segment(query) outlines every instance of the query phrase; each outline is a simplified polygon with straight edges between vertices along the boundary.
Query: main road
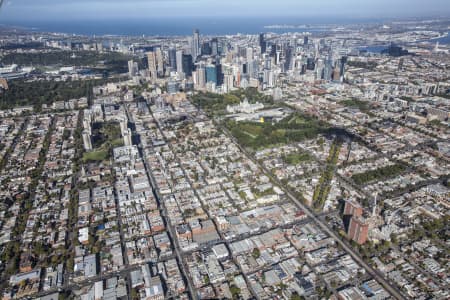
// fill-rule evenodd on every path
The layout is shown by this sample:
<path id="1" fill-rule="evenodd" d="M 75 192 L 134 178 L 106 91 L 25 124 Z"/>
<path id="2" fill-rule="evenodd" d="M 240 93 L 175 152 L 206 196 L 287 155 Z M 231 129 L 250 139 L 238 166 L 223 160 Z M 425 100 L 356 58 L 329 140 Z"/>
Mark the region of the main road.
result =
<path id="1" fill-rule="evenodd" d="M 165 223 L 169 237 L 171 240 L 175 251 L 175 255 L 181 270 L 182 274 L 185 279 L 191 299 L 196 300 L 198 299 L 198 295 L 193 283 L 191 276 L 189 275 L 189 271 L 183 259 L 183 257 L 176 233 L 175 227 L 171 222 L 169 216 L 168 211 L 163 199 L 159 192 L 159 188 L 154 177 L 151 169 L 144 154 L 144 150 L 141 142 L 138 147 L 142 160 L 143 159 L 148 178 L 153 188 L 154 194 L 156 196 L 160 211 L 162 212 L 161 216 Z M 154 116 L 151 108 L 147 106 L 150 114 L 154 120 L 156 124 L 158 129 L 166 142 L 167 142 L 167 139 L 162 131 L 158 122 Z M 134 118 L 130 113 L 126 104 L 126 102 L 124 105 L 128 120 L 134 123 Z M 134 135 L 138 132 L 133 131 Z"/>
<path id="2" fill-rule="evenodd" d="M 383 275 L 375 270 L 369 265 L 345 242 L 325 223 L 317 217 L 315 213 L 313 212 L 301 202 L 275 177 L 245 149 L 237 141 L 226 128 L 214 121 L 217 127 L 221 128 L 223 131 L 240 150 L 251 160 L 262 169 L 266 176 L 268 176 L 271 180 L 279 185 L 279 186 L 293 202 L 303 210 L 307 216 L 311 218 L 318 226 L 338 243 L 351 257 L 365 269 L 367 273 L 377 280 L 392 296 L 399 300 L 404 300 L 405 298 L 398 289 L 391 285 L 383 276 Z"/>

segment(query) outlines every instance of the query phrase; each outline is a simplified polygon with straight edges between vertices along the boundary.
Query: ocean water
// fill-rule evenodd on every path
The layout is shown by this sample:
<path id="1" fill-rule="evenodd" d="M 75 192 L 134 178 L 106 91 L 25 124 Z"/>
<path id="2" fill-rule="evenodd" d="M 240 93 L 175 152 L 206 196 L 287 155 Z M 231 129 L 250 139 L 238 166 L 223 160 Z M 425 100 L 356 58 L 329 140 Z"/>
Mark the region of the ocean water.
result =
<path id="1" fill-rule="evenodd" d="M 198 28 L 202 34 L 211 35 L 221 35 L 242 33 L 245 34 L 256 34 L 262 32 L 273 32 L 277 33 L 296 32 L 322 32 L 325 28 L 320 24 L 333 24 L 340 25 L 347 24 L 374 23 L 380 20 L 376 20 L 315 18 L 280 18 L 245 17 L 235 18 L 210 18 L 204 17 L 202 18 L 163 18 L 120 20 L 80 20 L 76 21 L 66 20 L 30 21 L 6 22 L 0 22 L 8 26 L 17 26 L 38 31 L 68 33 L 88 35 L 121 35 L 140 36 L 144 35 L 151 36 L 155 35 L 164 36 L 191 35 L 194 28 Z M 309 24 L 305 27 L 295 28 L 267 28 L 264 26 L 277 25 L 293 25 L 295 26 Z"/>
<path id="2" fill-rule="evenodd" d="M 450 32 L 448 32 L 447 36 L 441 38 L 430 40 L 435 43 L 438 42 L 441 44 L 450 44 Z"/>

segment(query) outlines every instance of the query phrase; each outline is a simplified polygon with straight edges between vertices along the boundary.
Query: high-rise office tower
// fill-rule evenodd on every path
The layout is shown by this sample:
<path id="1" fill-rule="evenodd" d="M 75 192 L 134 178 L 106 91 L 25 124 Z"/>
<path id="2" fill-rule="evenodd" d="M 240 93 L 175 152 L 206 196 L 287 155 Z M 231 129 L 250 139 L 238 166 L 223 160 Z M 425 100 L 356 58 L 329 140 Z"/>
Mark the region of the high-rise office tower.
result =
<path id="1" fill-rule="evenodd" d="M 128 63 L 128 75 L 131 77 L 135 76 L 134 75 L 134 70 L 133 68 L 134 62 L 133 60 L 129 60 Z"/>
<path id="2" fill-rule="evenodd" d="M 319 58 L 317 61 L 315 72 L 316 72 L 316 79 L 318 79 L 319 80 L 324 78 L 324 74 L 325 64 L 323 60 L 324 59 Z"/>
<path id="3" fill-rule="evenodd" d="M 247 62 L 253 61 L 253 49 L 252 47 L 248 47 L 246 50 L 246 56 Z"/>
<path id="4" fill-rule="evenodd" d="M 225 74 L 224 77 L 224 83 L 225 89 L 226 91 L 230 91 L 234 86 L 234 76 L 231 74 Z"/>
<path id="5" fill-rule="evenodd" d="M 217 85 L 223 85 L 224 81 L 224 75 L 222 66 L 220 62 L 221 61 L 216 61 L 215 66 L 216 66 L 217 74 Z"/>
<path id="6" fill-rule="evenodd" d="M 164 73 L 164 62 L 163 55 L 161 49 L 162 48 L 157 48 L 155 52 L 156 53 L 157 71 L 159 77 L 163 77 Z"/>
<path id="7" fill-rule="evenodd" d="M 282 51 L 278 50 L 276 52 L 275 60 L 275 64 L 278 65 L 280 63 L 281 59 L 281 52 Z"/>
<path id="8" fill-rule="evenodd" d="M 217 69 L 215 65 L 207 65 L 205 69 L 206 71 L 206 82 L 214 82 L 217 86 L 218 82 Z"/>
<path id="9" fill-rule="evenodd" d="M 238 55 L 241 57 L 245 58 L 247 54 L 246 55 L 247 51 L 247 48 L 245 47 L 239 46 L 238 49 Z"/>
<path id="10" fill-rule="evenodd" d="M 219 54 L 218 49 L 218 42 L 217 38 L 213 38 L 211 41 L 211 55 L 216 56 Z"/>
<path id="11" fill-rule="evenodd" d="M 147 54 L 148 66 L 149 74 L 152 81 L 155 81 L 157 78 L 157 68 L 156 53 L 154 52 L 148 52 Z"/>
<path id="12" fill-rule="evenodd" d="M 323 79 L 329 81 L 332 79 L 333 70 L 332 65 L 327 62 L 326 62 L 323 69 Z"/>
<path id="13" fill-rule="evenodd" d="M 197 29 L 195 29 L 193 34 L 192 47 L 191 53 L 194 61 L 197 59 L 200 54 L 200 37 L 199 30 Z"/>
<path id="14" fill-rule="evenodd" d="M 271 88 L 275 86 L 275 75 L 273 71 L 271 70 L 269 73 L 268 82 L 267 84 L 269 85 L 267 86 Z"/>
<path id="15" fill-rule="evenodd" d="M 300 74 L 303 75 L 305 74 L 307 69 L 307 65 L 305 64 L 301 65 L 301 67 Z"/>
<path id="16" fill-rule="evenodd" d="M 168 50 L 169 64 L 170 68 L 175 71 L 177 68 L 176 50 L 175 48 L 171 48 Z"/>
<path id="17" fill-rule="evenodd" d="M 258 67 L 259 65 L 257 61 L 254 60 L 248 63 L 248 73 L 251 79 L 252 78 L 257 78 L 258 76 L 259 69 Z"/>
<path id="18" fill-rule="evenodd" d="M 340 75 L 342 78 L 345 74 L 345 65 L 347 62 L 347 56 L 343 56 L 340 61 Z"/>
<path id="19" fill-rule="evenodd" d="M 265 53 L 267 49 L 267 44 L 265 40 L 265 36 L 264 33 L 261 33 L 259 36 L 259 42 L 261 50 L 261 53 Z"/>
<path id="20" fill-rule="evenodd" d="M 243 63 L 240 67 L 240 71 L 242 74 L 246 74 L 247 76 L 248 72 L 248 65 L 247 63 Z"/>
<path id="21" fill-rule="evenodd" d="M 188 36 L 187 38 L 187 42 L 188 42 L 187 48 L 185 48 L 185 54 L 191 54 L 192 56 L 193 52 L 193 47 L 194 41 L 193 43 L 193 38 L 192 36 Z"/>
<path id="22" fill-rule="evenodd" d="M 195 89 L 199 88 L 198 87 L 198 83 L 197 85 L 198 79 L 197 69 L 193 71 L 192 72 L 192 77 L 191 75 L 192 82 L 194 86 Z"/>
<path id="23" fill-rule="evenodd" d="M 271 44 L 270 52 L 270 56 L 273 57 L 277 56 L 276 55 L 277 49 L 277 45 L 275 44 Z"/>
<path id="24" fill-rule="evenodd" d="M 304 44 L 305 46 L 308 45 L 309 40 L 308 36 L 305 36 L 304 39 Z"/>
<path id="25" fill-rule="evenodd" d="M 188 55 L 184 54 L 182 56 L 182 70 L 185 74 L 187 76 L 192 76 L 193 66 L 193 59 L 191 55 L 187 54 Z"/>
<path id="26" fill-rule="evenodd" d="M 271 68 L 271 60 L 269 56 L 267 56 L 264 61 L 264 68 L 268 70 L 272 69 Z"/>
<path id="27" fill-rule="evenodd" d="M 307 57 L 307 65 L 306 69 L 309 70 L 314 70 L 315 68 L 315 62 L 314 58 L 309 57 L 308 59 Z"/>
<path id="28" fill-rule="evenodd" d="M 128 60 L 128 68 L 129 76 L 131 77 L 136 76 L 139 70 L 138 67 L 138 63 L 133 61 L 134 60 L 130 60 L 129 62 Z"/>
<path id="29" fill-rule="evenodd" d="M 267 69 L 263 71 L 263 83 L 266 84 L 269 82 L 270 70 Z"/>
<path id="30" fill-rule="evenodd" d="M 196 75 L 194 83 L 196 86 L 196 88 L 203 89 L 205 88 L 206 80 L 206 72 L 204 67 L 202 65 L 195 70 Z"/>
<path id="31" fill-rule="evenodd" d="M 294 61 L 293 55 L 294 53 L 294 49 L 290 46 L 286 48 L 285 53 L 285 70 L 291 70 L 293 69 Z"/>
<path id="32" fill-rule="evenodd" d="M 203 44 L 202 42 L 201 49 L 201 55 L 210 55 L 212 54 L 212 50 L 209 42 L 204 42 Z"/>
<path id="33" fill-rule="evenodd" d="M 183 52 L 182 50 L 178 50 L 177 52 L 176 50 L 176 67 L 177 73 L 181 74 L 183 71 Z"/>

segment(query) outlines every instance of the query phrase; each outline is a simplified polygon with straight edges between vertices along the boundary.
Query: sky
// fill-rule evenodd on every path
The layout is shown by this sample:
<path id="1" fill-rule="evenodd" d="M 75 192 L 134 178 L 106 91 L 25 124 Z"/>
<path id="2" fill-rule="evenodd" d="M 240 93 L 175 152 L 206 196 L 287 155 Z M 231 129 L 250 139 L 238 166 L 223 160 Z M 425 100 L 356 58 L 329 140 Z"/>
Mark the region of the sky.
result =
<path id="1" fill-rule="evenodd" d="M 5 0 L 0 12 L 0 23 L 10 23 L 27 21 L 88 20 L 98 19 L 107 20 L 113 19 L 124 20 L 132 18 L 138 19 L 161 18 L 197 17 L 299 17 L 341 17 L 358 19 L 369 18 L 395 18 L 441 16 L 450 17 L 450 0 L 120 0 Z"/>

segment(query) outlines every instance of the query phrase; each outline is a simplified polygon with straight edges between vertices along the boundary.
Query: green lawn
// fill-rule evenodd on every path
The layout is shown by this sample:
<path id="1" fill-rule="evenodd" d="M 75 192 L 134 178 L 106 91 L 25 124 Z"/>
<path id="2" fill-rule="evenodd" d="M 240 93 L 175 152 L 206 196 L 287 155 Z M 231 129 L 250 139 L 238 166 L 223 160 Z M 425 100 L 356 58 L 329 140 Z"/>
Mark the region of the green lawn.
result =
<path id="1" fill-rule="evenodd" d="M 112 148 L 119 147 L 123 146 L 123 140 L 122 138 L 118 138 L 114 140 L 111 143 Z"/>
<path id="2" fill-rule="evenodd" d="M 295 124 L 304 124 L 305 122 L 305 120 L 297 115 L 293 115 L 291 119 L 287 122 L 290 124 L 294 123 Z"/>
<path id="3" fill-rule="evenodd" d="M 111 79 L 73 80 L 57 82 L 53 81 L 32 81 L 30 82 L 25 79 L 19 79 L 8 81 L 9 88 L 8 90 L 0 94 L 0 109 L 8 109 L 18 106 L 33 105 L 39 112 L 43 103 L 48 105 L 56 101 L 64 101 L 77 98 L 85 97 L 92 98 L 92 87 L 105 84 L 109 82 L 115 82 L 119 79 Z"/>
<path id="4" fill-rule="evenodd" d="M 351 177 L 354 182 L 359 185 L 362 185 L 372 181 L 379 180 L 384 180 L 395 177 L 396 176 L 402 173 L 406 170 L 406 166 L 399 164 L 396 164 L 384 167 L 375 170 L 371 170 L 363 173 L 357 174 L 356 174 Z"/>
<path id="5" fill-rule="evenodd" d="M 366 112 L 364 111 L 369 111 L 370 107 L 369 103 L 367 102 L 355 99 L 350 99 L 348 100 L 344 100 L 340 102 L 339 103 L 347 107 L 353 108 L 357 108 L 361 111 Z"/>
<path id="6" fill-rule="evenodd" d="M 106 160 L 109 156 L 108 151 L 104 150 L 100 150 L 98 151 L 88 152 L 84 153 L 83 158 L 83 162 L 102 161 Z"/>
<path id="7" fill-rule="evenodd" d="M 319 133 L 324 133 L 328 128 L 325 124 L 313 118 L 296 113 L 282 120 L 278 123 L 273 124 L 269 123 L 243 122 L 236 122 L 232 120 L 225 121 L 225 125 L 227 128 L 239 142 L 243 146 L 256 150 L 278 145 L 302 141 L 302 140 L 316 137 Z"/>
<path id="8" fill-rule="evenodd" d="M 111 121 L 113 122 L 95 123 L 93 124 L 92 137 L 93 142 L 92 143 L 94 150 L 83 155 L 83 162 L 92 161 L 100 161 L 107 160 L 111 155 L 114 148 L 118 147 L 123 146 L 123 140 L 121 136 L 120 127 L 118 122 Z"/>
<path id="9" fill-rule="evenodd" d="M 295 153 L 291 153 L 283 156 L 282 158 L 285 163 L 291 165 L 295 165 L 299 164 L 303 162 L 310 161 L 312 160 L 312 157 L 307 153 L 301 152 L 297 152 Z"/>
<path id="10" fill-rule="evenodd" d="M 128 61 L 133 58 L 131 56 L 116 52 L 109 52 L 101 53 L 94 51 L 79 51 L 75 52 L 75 56 L 73 56 L 74 52 L 70 51 L 66 51 L 54 50 L 56 51 L 31 53 L 9 53 L 2 58 L 2 62 L 6 65 L 16 63 L 14 64 L 29 66 L 29 65 L 38 66 L 94 66 L 102 64 L 108 67 L 117 68 L 124 70 L 128 68 Z"/>

